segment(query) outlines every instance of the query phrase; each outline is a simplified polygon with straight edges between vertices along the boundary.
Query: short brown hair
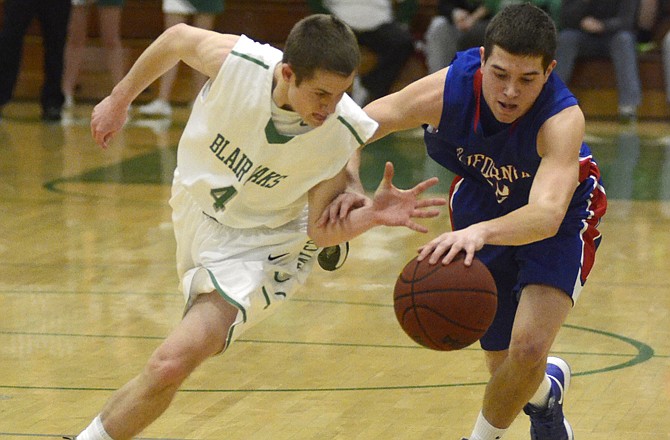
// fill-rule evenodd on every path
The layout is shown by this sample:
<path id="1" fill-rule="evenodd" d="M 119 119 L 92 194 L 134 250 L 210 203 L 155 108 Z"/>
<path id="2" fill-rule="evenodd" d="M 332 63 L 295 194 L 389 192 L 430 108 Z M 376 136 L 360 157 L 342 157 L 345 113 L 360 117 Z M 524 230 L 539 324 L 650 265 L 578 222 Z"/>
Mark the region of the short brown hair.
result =
<path id="1" fill-rule="evenodd" d="M 297 84 L 306 79 L 310 79 L 314 74 L 316 70 L 320 69 L 347 77 L 357 69 L 360 63 L 360 52 L 356 37 L 352 30 L 343 22 L 334 16 L 325 14 L 314 14 L 303 19 L 294 25 L 286 41 L 283 56 L 283 62 L 289 64 L 296 75 Z"/>
<path id="2" fill-rule="evenodd" d="M 512 54 L 527 56 L 542 56 L 542 67 L 546 70 L 555 57 L 557 41 L 555 24 L 549 15 L 541 9 L 529 3 L 509 5 L 494 16 L 486 29 L 484 45 L 486 60 L 491 53 L 495 45 Z"/>

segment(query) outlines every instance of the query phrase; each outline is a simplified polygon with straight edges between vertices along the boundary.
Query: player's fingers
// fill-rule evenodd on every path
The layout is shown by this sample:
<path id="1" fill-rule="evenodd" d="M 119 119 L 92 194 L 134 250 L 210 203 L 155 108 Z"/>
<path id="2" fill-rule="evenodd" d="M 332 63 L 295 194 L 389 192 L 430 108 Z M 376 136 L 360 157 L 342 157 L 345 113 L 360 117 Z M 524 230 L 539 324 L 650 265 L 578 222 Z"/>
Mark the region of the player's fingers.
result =
<path id="1" fill-rule="evenodd" d="M 420 208 L 432 206 L 440 206 L 445 205 L 447 204 L 447 200 L 443 198 L 432 198 L 428 199 L 421 199 L 417 200 L 416 205 L 417 208 Z"/>
<path id="2" fill-rule="evenodd" d="M 316 225 L 318 227 L 324 227 L 327 223 L 329 220 L 330 214 L 328 209 L 326 209 L 320 216 L 317 220 Z"/>
<path id="3" fill-rule="evenodd" d="M 460 251 L 461 253 L 461 249 L 454 246 L 453 245 L 442 259 L 442 264 L 446 265 L 452 262 L 453 259 L 457 256 Z M 465 264 L 468 265 L 470 264 Z"/>
<path id="4" fill-rule="evenodd" d="M 451 243 L 447 241 L 442 241 L 436 245 L 433 251 L 430 255 L 429 262 L 431 264 L 437 264 L 441 257 L 445 255 L 452 247 Z M 443 264 L 449 264 L 443 262 Z"/>
<path id="5" fill-rule="evenodd" d="M 418 252 L 417 261 L 421 261 L 428 257 L 431 253 L 433 249 L 433 247 L 429 245 L 423 245 L 425 246 L 421 246 L 418 250 Z"/>
<path id="6" fill-rule="evenodd" d="M 406 227 L 417 232 L 424 233 L 428 232 L 428 229 L 424 226 L 415 222 L 408 220 L 405 224 Z"/>
<path id="7" fill-rule="evenodd" d="M 349 199 L 344 199 L 341 203 L 339 207 L 338 213 L 338 217 L 336 218 L 343 219 L 344 219 L 352 209 L 353 205 L 353 200 Z"/>
<path id="8" fill-rule="evenodd" d="M 386 185 L 390 186 L 393 178 L 394 176 L 394 167 L 392 163 L 390 162 L 386 162 L 384 172 L 383 181 Z"/>
<path id="9" fill-rule="evenodd" d="M 438 182 L 439 184 L 439 180 L 436 176 L 426 180 L 422 182 L 421 182 L 414 187 L 412 188 L 411 192 L 417 195 L 422 193 L 429 188 L 435 186 Z"/>
<path id="10" fill-rule="evenodd" d="M 467 251 L 466 249 L 466 255 L 464 259 L 464 262 L 465 266 L 471 266 L 472 263 L 475 255 L 475 253 L 472 249 L 468 249 Z"/>
<path id="11" fill-rule="evenodd" d="M 422 210 L 416 209 L 412 212 L 411 217 L 416 218 L 432 218 L 437 216 L 441 213 L 440 212 L 439 210 Z"/>

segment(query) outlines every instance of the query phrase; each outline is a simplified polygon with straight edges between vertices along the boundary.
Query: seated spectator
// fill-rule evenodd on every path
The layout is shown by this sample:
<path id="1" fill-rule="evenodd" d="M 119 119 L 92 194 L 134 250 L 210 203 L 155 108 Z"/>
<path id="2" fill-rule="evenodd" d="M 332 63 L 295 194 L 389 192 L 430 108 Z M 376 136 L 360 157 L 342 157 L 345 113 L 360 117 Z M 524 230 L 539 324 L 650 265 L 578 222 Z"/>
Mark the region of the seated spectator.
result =
<path id="1" fill-rule="evenodd" d="M 516 3 L 525 3 L 529 0 L 439 0 L 438 7 L 438 14 L 432 19 L 425 36 L 424 49 L 428 71 L 432 73 L 445 67 L 450 63 L 457 51 L 479 46 L 483 44 L 485 29 L 492 16 L 506 6 Z M 544 10 L 558 23 L 560 15 L 560 8 L 561 0 L 532 0 L 528 2 Z"/>
<path id="2" fill-rule="evenodd" d="M 375 66 L 368 72 L 362 75 L 359 83 L 355 85 L 352 97 L 361 106 L 390 92 L 393 84 L 398 77 L 402 69 L 414 50 L 413 39 L 409 31 L 409 25 L 418 8 L 418 0 L 308 0 L 308 4 L 314 13 L 322 13 L 331 14 L 339 18 L 350 26 L 354 31 L 360 45 L 372 51 L 377 57 Z"/>
<path id="3" fill-rule="evenodd" d="M 618 93 L 618 113 L 622 120 L 635 120 L 642 96 L 636 49 L 635 22 L 638 0 L 563 0 L 561 11 L 561 30 L 558 37 L 558 44 L 556 56 L 557 64 L 555 71 L 564 82 L 568 83 L 571 78 L 576 60 L 580 57 L 598 57 L 608 55 L 614 66 L 616 76 Z"/>
<path id="4" fill-rule="evenodd" d="M 654 49 L 657 46 L 653 40 L 654 29 L 659 19 L 660 7 L 659 0 L 640 0 L 636 23 L 638 50 L 641 52 L 646 52 Z"/>
<path id="5" fill-rule="evenodd" d="M 491 15 L 490 11 L 484 4 L 485 0 L 440 0 L 438 4 L 438 14 L 431 21 L 425 35 L 425 49 L 426 61 L 429 73 L 435 72 L 449 65 L 456 52 L 483 44 L 485 30 Z"/>

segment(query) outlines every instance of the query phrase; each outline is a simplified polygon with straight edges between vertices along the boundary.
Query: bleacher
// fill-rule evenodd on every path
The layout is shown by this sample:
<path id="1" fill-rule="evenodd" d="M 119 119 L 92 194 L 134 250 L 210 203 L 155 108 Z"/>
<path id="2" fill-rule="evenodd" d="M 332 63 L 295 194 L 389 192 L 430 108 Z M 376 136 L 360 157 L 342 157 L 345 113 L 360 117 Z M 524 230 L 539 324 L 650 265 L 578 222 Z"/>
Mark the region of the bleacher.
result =
<path id="1" fill-rule="evenodd" d="M 310 13 L 305 0 L 226 0 L 225 12 L 217 19 L 215 29 L 219 31 L 245 35 L 280 47 L 293 23 Z M 614 72 L 609 60 L 603 59 L 578 61 L 570 87 L 579 99 L 586 116 L 594 118 L 604 118 L 617 117 L 617 96 Z M 122 18 L 122 35 L 129 66 L 163 29 L 161 0 L 126 0 Z M 97 14 L 91 10 L 89 42 L 76 96 L 80 102 L 94 102 L 102 99 L 112 86 L 105 64 L 98 36 Z M 643 87 L 643 102 L 639 112 L 640 117 L 657 119 L 670 117 L 670 107 L 667 103 L 664 88 L 660 50 L 656 49 L 641 55 L 639 61 Z M 33 23 L 25 42 L 23 63 L 15 94 L 16 99 L 37 99 L 42 81 L 42 48 L 38 23 Z M 420 0 L 420 9 L 412 25 L 412 31 L 417 39 L 421 38 L 436 10 L 437 0 Z M 395 87 L 401 87 L 425 75 L 426 71 L 422 54 L 418 51 L 404 69 Z M 173 101 L 186 104 L 191 98 L 189 75 L 180 75 L 173 91 Z M 157 88 L 156 83 L 138 98 L 145 101 L 153 97 Z M 374 61 L 374 55 L 364 52 L 362 69 L 368 68 Z M 659 42 L 670 25 L 670 21 L 660 24 L 656 37 Z"/>

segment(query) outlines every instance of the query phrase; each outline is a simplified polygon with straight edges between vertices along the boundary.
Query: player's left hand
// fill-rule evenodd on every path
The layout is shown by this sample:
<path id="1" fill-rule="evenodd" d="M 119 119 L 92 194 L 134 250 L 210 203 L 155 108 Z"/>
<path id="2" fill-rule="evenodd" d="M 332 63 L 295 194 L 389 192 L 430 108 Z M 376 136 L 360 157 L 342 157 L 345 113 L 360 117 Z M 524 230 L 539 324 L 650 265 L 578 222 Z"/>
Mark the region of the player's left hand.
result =
<path id="1" fill-rule="evenodd" d="M 388 226 L 404 226 L 415 231 L 425 233 L 428 229 L 412 220 L 412 218 L 431 218 L 439 215 L 439 210 L 426 208 L 445 205 L 447 201 L 443 198 L 434 198 L 420 199 L 419 196 L 438 183 L 438 178 L 434 177 L 421 182 L 409 190 L 401 190 L 393 185 L 394 168 L 392 162 L 386 162 L 384 176 L 374 195 L 372 202 L 372 208 L 379 223 Z"/>
<path id="2" fill-rule="evenodd" d="M 371 205 L 373 200 L 363 194 L 351 191 L 346 191 L 335 198 L 328 206 L 321 215 L 317 222 L 317 227 L 322 227 L 329 223 L 334 223 L 345 218 L 351 210 Z"/>
<path id="3" fill-rule="evenodd" d="M 485 240 L 481 230 L 476 224 L 464 229 L 444 233 L 419 248 L 419 254 L 417 258 L 420 261 L 428 257 L 429 264 L 437 264 L 440 260 L 442 264 L 448 264 L 461 252 L 465 252 L 464 265 L 470 266 L 475 256 L 475 252 L 481 249 L 485 245 Z"/>

